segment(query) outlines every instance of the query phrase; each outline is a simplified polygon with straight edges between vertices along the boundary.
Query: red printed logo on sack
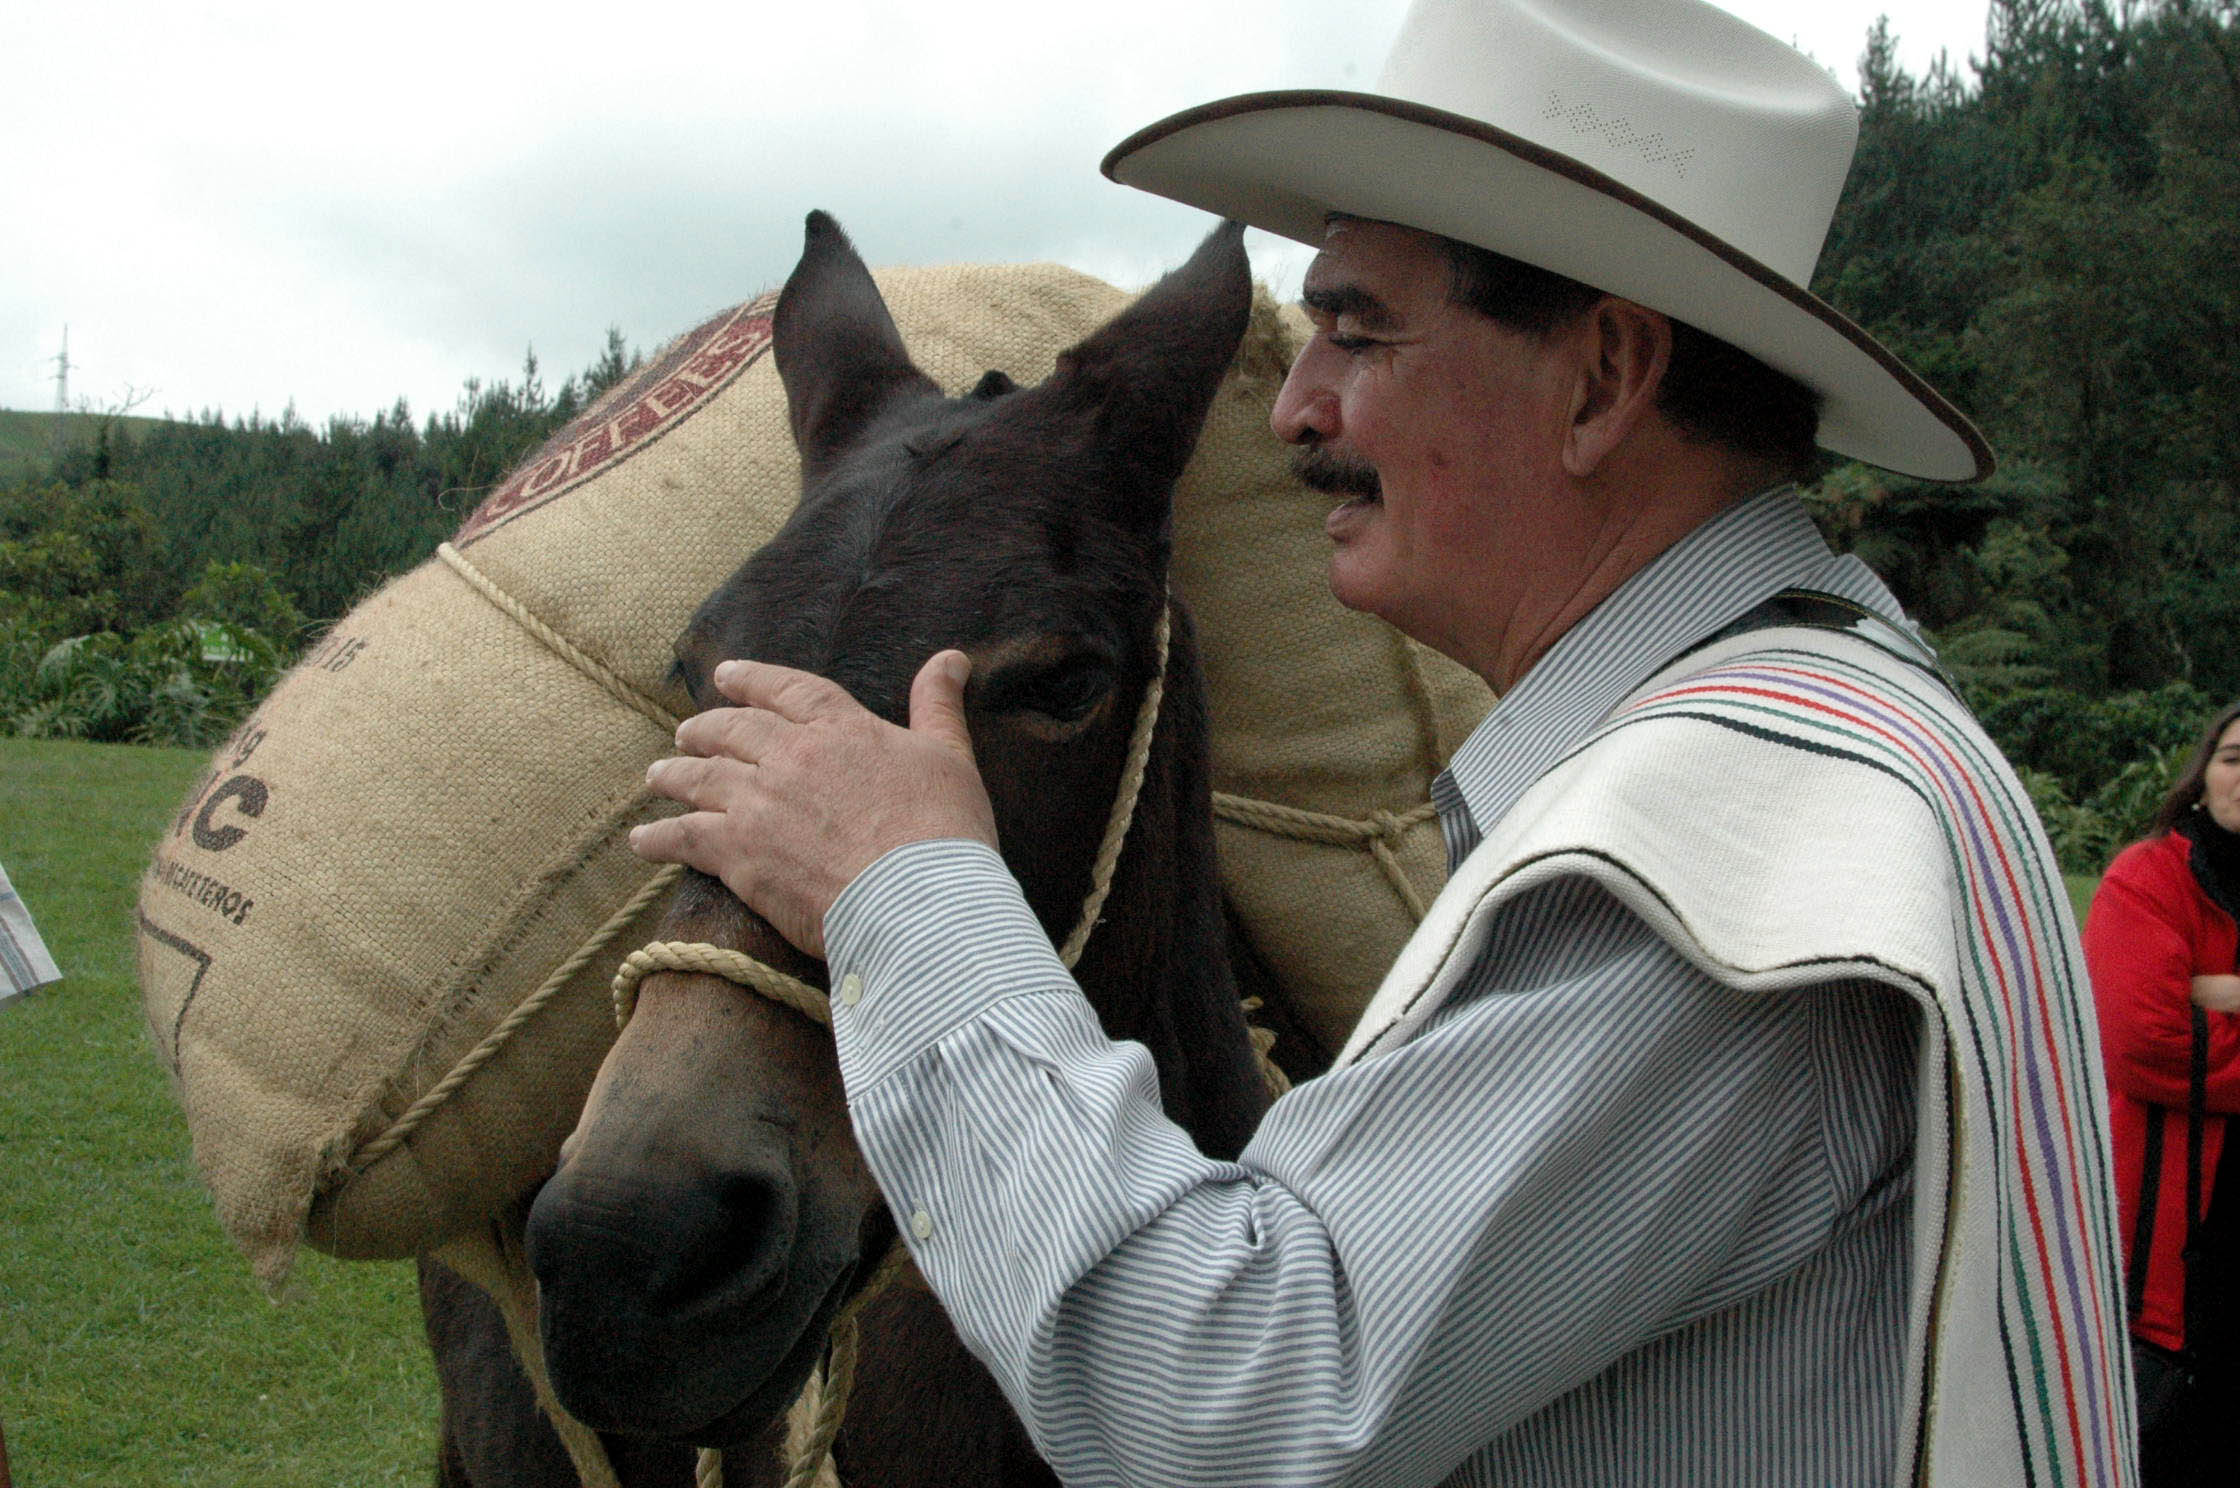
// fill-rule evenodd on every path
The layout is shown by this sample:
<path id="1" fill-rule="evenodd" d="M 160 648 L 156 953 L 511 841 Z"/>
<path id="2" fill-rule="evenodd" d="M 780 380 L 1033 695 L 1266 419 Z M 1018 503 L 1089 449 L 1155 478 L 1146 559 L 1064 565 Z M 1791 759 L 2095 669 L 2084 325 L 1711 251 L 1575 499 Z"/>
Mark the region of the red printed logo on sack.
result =
<path id="1" fill-rule="evenodd" d="M 462 548 L 524 513 L 538 508 L 655 442 L 712 399 L 769 348 L 776 295 L 773 291 L 723 313 L 670 344 L 659 356 L 612 389 L 517 468 L 473 511 L 453 541 Z"/>

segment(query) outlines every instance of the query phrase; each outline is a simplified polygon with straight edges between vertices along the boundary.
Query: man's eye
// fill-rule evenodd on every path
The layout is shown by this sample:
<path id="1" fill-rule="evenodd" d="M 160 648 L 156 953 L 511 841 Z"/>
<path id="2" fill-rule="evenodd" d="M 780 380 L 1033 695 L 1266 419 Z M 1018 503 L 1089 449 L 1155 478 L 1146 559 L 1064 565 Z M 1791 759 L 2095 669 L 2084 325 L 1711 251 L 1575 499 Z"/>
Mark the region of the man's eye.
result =
<path id="1" fill-rule="evenodd" d="M 1326 334 L 1326 341 L 1334 348 L 1349 353 L 1363 350 L 1378 344 L 1369 338 L 1333 331 Z"/>

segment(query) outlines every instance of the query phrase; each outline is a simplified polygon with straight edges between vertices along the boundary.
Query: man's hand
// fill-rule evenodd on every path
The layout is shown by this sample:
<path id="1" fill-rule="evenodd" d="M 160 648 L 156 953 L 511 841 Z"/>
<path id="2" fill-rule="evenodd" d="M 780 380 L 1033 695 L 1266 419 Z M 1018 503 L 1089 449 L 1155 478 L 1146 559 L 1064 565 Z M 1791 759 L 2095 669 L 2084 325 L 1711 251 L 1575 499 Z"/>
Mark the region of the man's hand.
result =
<path id="1" fill-rule="evenodd" d="M 855 876 L 891 849 L 920 840 L 958 836 L 998 845 L 992 810 L 976 766 L 962 706 L 970 659 L 957 650 L 931 656 L 912 682 L 909 728 L 894 727 L 865 710 L 835 683 L 803 671 L 747 661 L 725 662 L 713 674 L 716 687 L 740 707 L 709 710 L 685 721 L 675 735 L 682 756 L 658 761 L 647 771 L 650 788 L 694 809 L 684 815 L 633 829 L 629 843 L 642 858 L 683 863 L 718 878 L 800 950 L 822 958 L 824 914 Z"/>
<path id="2" fill-rule="evenodd" d="M 2223 974 L 2195 975 L 2191 980 L 2191 1002 L 2210 1012 L 2240 1013 L 2240 975 Z"/>

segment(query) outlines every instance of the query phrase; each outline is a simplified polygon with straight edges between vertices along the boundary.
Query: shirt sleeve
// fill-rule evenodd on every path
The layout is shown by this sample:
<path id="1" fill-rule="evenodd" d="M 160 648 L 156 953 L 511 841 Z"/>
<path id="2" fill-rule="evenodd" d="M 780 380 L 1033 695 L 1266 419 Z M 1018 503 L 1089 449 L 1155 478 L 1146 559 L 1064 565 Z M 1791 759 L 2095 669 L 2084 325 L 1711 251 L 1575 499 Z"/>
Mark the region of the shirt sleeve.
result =
<path id="1" fill-rule="evenodd" d="M 858 877 L 826 919 L 840 1057 L 858 1137 L 917 1260 L 971 1349 L 990 1366 L 1051 1464 L 1068 1484 L 1438 1483 L 1474 1450 L 1633 1349 L 1769 1287 L 1895 1191 L 1910 1147 L 1910 1016 L 1892 993 L 1856 988 L 1757 998 L 1722 988 L 1688 966 L 1598 889 L 1575 883 L 1537 892 L 1522 920 L 1566 927 L 1561 968 L 1496 929 L 1465 998 L 1411 1043 L 1302 1085 L 1274 1105 L 1237 1162 L 1208 1160 L 1158 1109 L 1156 1072 L 1141 1046 L 1108 1042 L 996 855 L 974 844 L 940 841 L 897 850 Z"/>

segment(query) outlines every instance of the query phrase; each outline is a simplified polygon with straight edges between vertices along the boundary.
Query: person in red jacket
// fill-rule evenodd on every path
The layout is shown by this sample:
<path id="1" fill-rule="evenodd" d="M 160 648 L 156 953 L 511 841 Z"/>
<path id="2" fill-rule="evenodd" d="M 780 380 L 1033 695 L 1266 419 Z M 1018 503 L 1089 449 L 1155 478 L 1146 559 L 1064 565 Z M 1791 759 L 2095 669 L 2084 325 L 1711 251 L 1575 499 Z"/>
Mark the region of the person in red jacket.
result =
<path id="1" fill-rule="evenodd" d="M 2106 1065 L 2143 1434 L 2141 1467 L 2148 1487 L 2234 1482 L 2232 1412 L 2240 1403 L 2240 1301 L 2240 1142 L 2227 1142 L 2228 1117 L 2240 1112 L 2240 923 L 2240 703 L 2216 717 L 2154 819 L 2149 835 L 2116 856 L 2094 897 L 2083 935 Z M 2195 1224 L 2188 1225 L 2188 1188 L 2196 1190 Z M 2166 1390 L 2177 1404 L 2157 1410 Z"/>

